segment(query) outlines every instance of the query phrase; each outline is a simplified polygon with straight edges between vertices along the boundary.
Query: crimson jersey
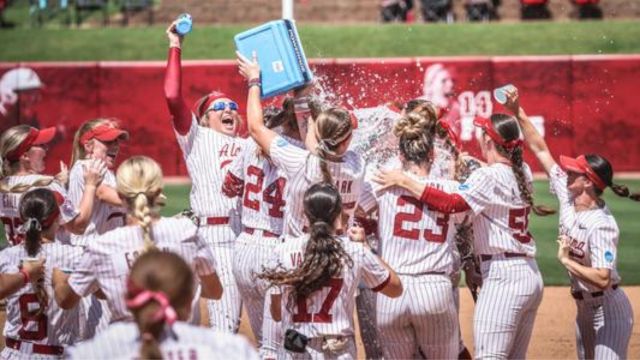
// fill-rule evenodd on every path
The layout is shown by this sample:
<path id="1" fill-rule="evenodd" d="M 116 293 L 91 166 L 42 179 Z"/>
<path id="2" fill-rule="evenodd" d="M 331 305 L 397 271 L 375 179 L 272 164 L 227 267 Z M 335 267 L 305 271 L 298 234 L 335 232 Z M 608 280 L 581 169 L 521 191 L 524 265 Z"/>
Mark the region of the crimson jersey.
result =
<path id="1" fill-rule="evenodd" d="M 430 210 L 420 200 L 415 198 L 405 189 L 398 187 L 392 187 L 383 191 L 379 191 L 380 185 L 372 181 L 366 181 L 364 189 L 359 204 L 366 213 L 378 207 L 378 223 L 379 255 L 400 275 L 417 275 L 436 272 L 445 274 L 449 274 L 453 269 L 453 259 L 452 255 L 455 245 L 455 237 L 456 233 L 455 222 L 460 220 L 461 214 L 452 215 Z M 447 192 L 452 192 L 459 187 L 457 182 L 416 176 L 408 173 L 406 174 L 423 184 L 435 187 Z"/>
<path id="2" fill-rule="evenodd" d="M 75 265 L 69 279 L 69 284 L 75 293 L 81 296 L 87 296 L 101 289 L 107 297 L 112 316 L 112 321 L 131 319 L 131 315 L 126 306 L 124 296 L 126 289 L 126 281 L 132 264 L 143 251 L 144 243 L 142 230 L 140 226 L 125 226 L 106 233 L 88 244 L 82 257 Z M 215 261 L 210 249 L 204 242 L 198 232 L 198 227 L 190 220 L 186 218 L 162 218 L 151 225 L 152 238 L 157 248 L 164 251 L 170 251 L 182 256 L 187 263 L 191 265 L 194 272 L 199 275 L 208 275 L 215 272 Z"/>
<path id="3" fill-rule="evenodd" d="M 291 313 L 287 307 L 288 297 L 291 288 L 287 286 L 282 287 L 282 329 L 292 328 L 309 337 L 322 337 L 322 335 L 337 335 L 350 336 L 354 335 L 353 314 L 355 302 L 355 293 L 361 280 L 365 285 L 377 291 L 383 289 L 390 279 L 390 275 L 378 257 L 361 244 L 345 240 L 341 244 L 353 261 L 353 267 L 344 266 L 341 277 L 331 279 L 328 284 L 305 299 L 298 299 Z M 302 264 L 308 236 L 299 237 L 286 237 L 284 243 L 278 246 L 272 265 L 278 264 L 286 269 L 294 269 Z"/>

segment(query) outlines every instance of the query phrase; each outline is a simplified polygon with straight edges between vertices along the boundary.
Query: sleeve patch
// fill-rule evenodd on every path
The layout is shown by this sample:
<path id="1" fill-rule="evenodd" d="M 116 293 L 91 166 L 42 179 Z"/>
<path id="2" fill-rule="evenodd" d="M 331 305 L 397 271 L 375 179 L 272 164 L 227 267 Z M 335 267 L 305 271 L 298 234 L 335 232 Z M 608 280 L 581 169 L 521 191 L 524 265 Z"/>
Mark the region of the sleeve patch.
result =
<path id="1" fill-rule="evenodd" d="M 458 190 L 463 191 L 467 190 L 469 189 L 469 185 L 465 183 L 458 185 Z"/>
<path id="2" fill-rule="evenodd" d="M 613 253 L 609 250 L 608 250 L 604 253 L 604 257 L 605 259 L 608 263 L 612 263 L 614 261 L 614 257 Z"/>
<path id="3" fill-rule="evenodd" d="M 288 141 L 281 137 L 279 137 L 276 142 L 276 145 L 279 147 L 283 147 L 288 145 L 289 144 Z"/>

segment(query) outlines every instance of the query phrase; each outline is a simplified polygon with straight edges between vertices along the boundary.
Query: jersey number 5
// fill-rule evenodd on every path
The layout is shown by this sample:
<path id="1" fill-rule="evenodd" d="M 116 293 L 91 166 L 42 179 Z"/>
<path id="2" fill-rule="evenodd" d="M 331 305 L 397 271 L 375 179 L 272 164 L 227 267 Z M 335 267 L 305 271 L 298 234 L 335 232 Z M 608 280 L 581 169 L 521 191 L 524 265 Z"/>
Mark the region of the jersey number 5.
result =
<path id="1" fill-rule="evenodd" d="M 35 293 L 28 293 L 20 296 L 19 299 L 20 317 L 22 325 L 18 333 L 21 340 L 31 340 L 38 341 L 46 338 L 47 334 L 48 319 L 44 312 L 37 314 L 39 310 L 38 309 L 41 305 Z M 34 304 L 37 305 L 36 310 L 30 310 L 30 304 Z M 27 330 L 30 324 L 32 329 L 35 325 L 36 330 Z"/>
<path id="2" fill-rule="evenodd" d="M 402 238 L 414 240 L 419 240 L 420 236 L 420 228 L 413 228 L 409 230 L 405 229 L 404 225 L 405 223 L 414 224 L 419 223 L 423 216 L 424 208 L 424 204 L 414 197 L 403 195 L 398 198 L 397 203 L 397 207 L 403 207 L 409 205 L 413 206 L 413 212 L 400 212 L 395 215 L 394 222 L 393 235 Z M 425 229 L 424 233 L 424 237 L 426 241 L 437 243 L 444 243 L 448 232 L 449 214 L 437 213 L 436 225 L 440 227 L 440 234 L 436 234 L 430 229 Z"/>
<path id="3" fill-rule="evenodd" d="M 262 200 L 271 205 L 268 211 L 269 216 L 277 218 L 283 218 L 283 208 L 285 204 L 283 198 L 286 182 L 285 178 L 280 177 L 266 188 L 262 193 Z M 255 183 L 250 182 L 246 182 L 243 200 L 243 206 L 258 211 L 260 210 L 260 203 L 257 198 L 253 199 L 251 194 L 258 195 L 262 189 L 265 175 L 261 168 L 250 166 L 247 169 L 247 175 L 254 176 L 256 180 Z"/>
<path id="4" fill-rule="evenodd" d="M 332 278 L 325 287 L 329 287 L 330 290 L 322 304 L 320 311 L 314 314 L 309 314 L 307 306 L 307 298 L 303 298 L 301 297 L 297 299 L 297 312 L 293 316 L 293 322 L 300 323 L 332 323 L 332 316 L 329 312 L 338 296 L 343 285 L 343 279 Z"/>
<path id="5" fill-rule="evenodd" d="M 513 237 L 520 242 L 525 244 L 531 241 L 532 237 L 528 230 L 529 215 L 530 211 L 530 207 L 510 209 L 509 214 L 509 226 L 513 231 Z"/>

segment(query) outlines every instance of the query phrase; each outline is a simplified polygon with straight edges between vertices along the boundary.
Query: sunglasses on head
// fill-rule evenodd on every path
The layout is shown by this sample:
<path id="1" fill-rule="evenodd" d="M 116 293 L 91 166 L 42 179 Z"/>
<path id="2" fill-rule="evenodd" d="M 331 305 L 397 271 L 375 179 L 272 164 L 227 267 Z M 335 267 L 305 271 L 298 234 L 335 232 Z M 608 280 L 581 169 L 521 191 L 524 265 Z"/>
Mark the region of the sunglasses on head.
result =
<path id="1" fill-rule="evenodd" d="M 219 102 L 215 102 L 210 108 L 210 110 L 217 111 L 223 111 L 227 107 L 227 105 L 230 110 L 237 111 L 238 107 L 237 103 L 232 101 L 228 102 L 221 101 Z"/>

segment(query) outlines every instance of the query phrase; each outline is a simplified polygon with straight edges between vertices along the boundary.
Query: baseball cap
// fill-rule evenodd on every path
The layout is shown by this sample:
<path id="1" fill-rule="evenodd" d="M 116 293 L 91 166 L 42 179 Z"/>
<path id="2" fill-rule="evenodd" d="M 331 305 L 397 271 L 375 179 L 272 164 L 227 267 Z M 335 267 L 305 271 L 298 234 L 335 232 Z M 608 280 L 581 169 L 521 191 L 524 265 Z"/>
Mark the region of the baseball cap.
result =
<path id="1" fill-rule="evenodd" d="M 125 130 L 118 127 L 113 124 L 104 124 L 96 127 L 88 131 L 80 137 L 80 143 L 84 145 L 90 140 L 94 138 L 105 142 L 109 142 L 120 138 L 123 140 L 129 140 L 129 133 Z"/>
<path id="2" fill-rule="evenodd" d="M 560 164 L 561 168 L 565 171 L 570 171 L 581 174 L 585 175 L 589 180 L 593 182 L 595 186 L 603 191 L 607 186 L 606 184 L 593 169 L 589 164 L 584 155 L 581 155 L 576 158 L 560 155 Z"/>
<path id="3" fill-rule="evenodd" d="M 48 143 L 52 141 L 56 134 L 56 127 L 51 127 L 40 130 L 32 127 L 27 135 L 23 141 L 13 150 L 7 153 L 5 157 L 9 160 L 13 161 L 17 160 L 33 146 L 36 145 L 43 145 Z"/>

